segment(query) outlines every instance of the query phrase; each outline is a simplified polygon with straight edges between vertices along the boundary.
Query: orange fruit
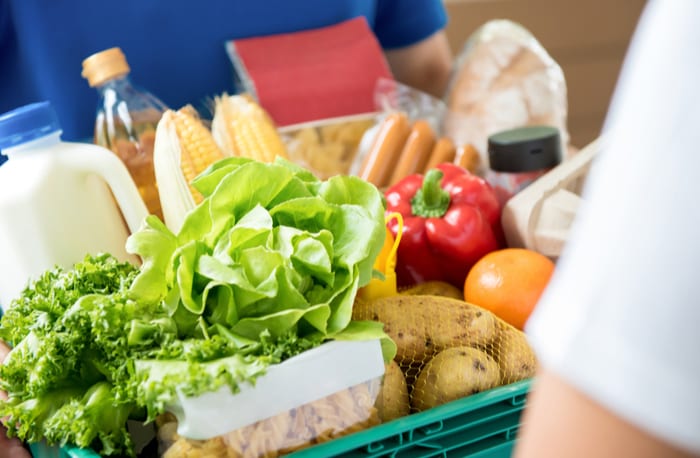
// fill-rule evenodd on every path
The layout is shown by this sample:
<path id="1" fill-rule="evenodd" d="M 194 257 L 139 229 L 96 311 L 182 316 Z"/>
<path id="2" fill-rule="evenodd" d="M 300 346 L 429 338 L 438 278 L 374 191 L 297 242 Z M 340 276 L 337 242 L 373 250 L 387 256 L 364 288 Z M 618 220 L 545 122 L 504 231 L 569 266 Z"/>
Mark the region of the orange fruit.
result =
<path id="1" fill-rule="evenodd" d="M 547 285 L 554 270 L 555 265 L 553 261 L 538 252 L 522 248 L 505 248 L 488 253 L 476 262 L 470 270 L 465 280 L 464 287 L 464 297 L 466 301 L 488 310 L 518 329 L 523 330 L 525 324 Z"/>

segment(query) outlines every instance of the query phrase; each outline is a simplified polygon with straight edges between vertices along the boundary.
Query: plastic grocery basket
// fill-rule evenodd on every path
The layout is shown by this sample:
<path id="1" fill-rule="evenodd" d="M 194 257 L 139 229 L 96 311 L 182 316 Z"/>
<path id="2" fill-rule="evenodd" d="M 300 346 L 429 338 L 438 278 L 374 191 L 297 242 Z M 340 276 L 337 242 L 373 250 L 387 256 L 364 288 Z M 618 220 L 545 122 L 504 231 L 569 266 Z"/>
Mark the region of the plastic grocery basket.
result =
<path id="1" fill-rule="evenodd" d="M 375 458 L 384 457 L 454 457 L 499 458 L 511 456 L 531 380 L 526 380 L 472 395 L 416 414 L 409 415 L 345 437 L 340 438 L 288 455 L 295 458 L 342 457 L 352 458 L 369 457 Z"/>
<path id="2" fill-rule="evenodd" d="M 35 443 L 30 445 L 31 453 L 34 458 L 98 458 L 101 456 L 92 450 L 70 447 L 62 447 L 64 448 L 50 447 L 43 443 Z"/>
<path id="3" fill-rule="evenodd" d="M 425 457 L 449 457 L 502 458 L 511 456 L 527 394 L 532 380 L 524 380 L 457 400 L 420 413 L 413 414 L 381 425 L 290 454 L 289 458 L 309 458 L 332 457 L 361 458 L 400 457 L 406 458 Z M 90 450 L 65 447 L 61 449 L 48 447 L 42 444 L 32 444 L 32 451 L 35 458 L 99 458 L 98 454 Z"/>

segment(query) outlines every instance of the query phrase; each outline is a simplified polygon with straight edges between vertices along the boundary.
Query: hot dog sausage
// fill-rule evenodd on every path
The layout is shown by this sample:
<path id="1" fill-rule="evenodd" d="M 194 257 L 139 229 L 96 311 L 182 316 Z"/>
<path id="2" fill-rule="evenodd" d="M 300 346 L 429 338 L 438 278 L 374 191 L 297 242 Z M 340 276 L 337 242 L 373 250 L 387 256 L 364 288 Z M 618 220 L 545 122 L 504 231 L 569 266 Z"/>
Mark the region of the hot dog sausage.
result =
<path id="1" fill-rule="evenodd" d="M 424 120 L 417 120 L 414 123 L 410 133 L 402 150 L 397 164 L 390 179 L 389 185 L 393 185 L 405 177 L 414 173 L 421 173 L 423 170 L 435 143 L 435 135 L 429 123 Z"/>
<path id="2" fill-rule="evenodd" d="M 473 145 L 469 144 L 465 144 L 457 147 L 454 163 L 468 170 L 473 173 L 477 173 L 478 170 L 481 164 L 481 161 L 479 153 Z"/>
<path id="3" fill-rule="evenodd" d="M 358 175 L 361 178 L 372 183 L 376 186 L 381 188 L 387 185 L 391 174 L 391 166 L 395 163 L 408 136 L 410 131 L 410 126 L 406 115 L 402 113 L 392 113 L 386 117 L 380 126 L 373 142 L 364 159 Z"/>
<path id="4" fill-rule="evenodd" d="M 427 171 L 442 163 L 454 161 L 456 149 L 452 141 L 446 137 L 442 137 L 436 142 L 429 159 L 423 170 L 423 173 L 427 173 Z"/>

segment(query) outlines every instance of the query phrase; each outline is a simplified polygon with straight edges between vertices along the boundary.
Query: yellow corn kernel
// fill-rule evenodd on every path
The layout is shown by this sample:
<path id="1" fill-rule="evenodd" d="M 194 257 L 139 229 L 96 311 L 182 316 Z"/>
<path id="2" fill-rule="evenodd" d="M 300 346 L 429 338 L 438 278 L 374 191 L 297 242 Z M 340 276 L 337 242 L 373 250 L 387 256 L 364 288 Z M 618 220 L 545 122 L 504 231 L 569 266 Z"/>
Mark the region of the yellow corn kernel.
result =
<path id="1" fill-rule="evenodd" d="M 181 149 L 180 168 L 196 203 L 202 202 L 203 197 L 191 184 L 192 180 L 214 162 L 225 157 L 224 153 L 215 142 L 209 129 L 204 125 L 194 109 L 190 106 L 186 106 L 173 113 L 173 119 Z"/>
<path id="2" fill-rule="evenodd" d="M 263 162 L 273 162 L 276 156 L 288 158 L 286 147 L 273 121 L 267 112 L 257 103 L 249 97 L 242 95 L 231 96 L 225 95 L 217 99 L 217 110 L 223 119 L 223 128 L 224 132 L 220 132 L 222 146 L 230 151 L 233 155 L 251 158 Z"/>

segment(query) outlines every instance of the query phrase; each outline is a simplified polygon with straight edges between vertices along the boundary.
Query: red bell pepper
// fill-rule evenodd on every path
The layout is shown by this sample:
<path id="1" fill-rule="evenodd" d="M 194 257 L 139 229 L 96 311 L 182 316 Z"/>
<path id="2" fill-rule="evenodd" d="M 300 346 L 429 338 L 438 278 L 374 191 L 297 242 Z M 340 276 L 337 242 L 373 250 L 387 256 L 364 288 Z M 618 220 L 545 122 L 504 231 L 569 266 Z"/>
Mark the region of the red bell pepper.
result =
<path id="1" fill-rule="evenodd" d="M 454 164 L 444 162 L 424 175 L 416 174 L 405 177 L 386 191 L 387 213 L 398 212 L 403 216 L 403 228 L 401 241 L 398 248 L 396 270 L 398 286 L 409 286 L 431 280 L 440 280 L 449 282 L 461 289 L 469 270 L 476 261 L 489 252 L 505 246 L 500 222 L 501 208 L 494 190 L 485 180 Z M 387 225 L 395 237 L 399 227 L 393 219 Z"/>

